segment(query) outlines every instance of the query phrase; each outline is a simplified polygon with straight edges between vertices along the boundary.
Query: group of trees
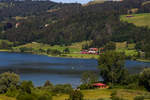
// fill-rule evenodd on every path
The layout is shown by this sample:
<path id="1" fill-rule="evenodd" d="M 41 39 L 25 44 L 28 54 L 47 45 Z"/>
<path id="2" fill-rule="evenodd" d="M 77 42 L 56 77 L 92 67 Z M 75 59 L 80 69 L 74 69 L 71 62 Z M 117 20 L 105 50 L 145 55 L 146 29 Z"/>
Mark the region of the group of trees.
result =
<path id="1" fill-rule="evenodd" d="M 150 33 L 150 29 L 146 27 L 138 27 L 132 24 L 125 22 L 120 22 L 120 14 L 127 14 L 130 9 L 135 8 L 139 9 L 138 13 L 142 12 L 142 7 L 148 5 L 149 3 L 142 4 L 148 0 L 133 0 L 135 1 L 128 0 L 124 0 L 121 2 L 114 2 L 110 1 L 99 4 L 92 5 L 86 6 L 82 6 L 79 4 L 64 4 L 54 3 L 50 1 L 29 1 L 31 2 L 23 1 L 16 1 L 12 2 L 13 9 L 11 7 L 0 9 L 3 12 L 7 12 L 7 14 L 11 14 L 5 9 L 9 9 L 12 13 L 11 9 L 17 11 L 21 9 L 27 10 L 28 11 L 21 11 L 20 15 L 15 14 L 11 16 L 22 16 L 22 13 L 29 13 L 32 15 L 25 14 L 26 19 L 18 21 L 12 19 L 5 21 L 8 23 L 2 23 L 0 26 L 3 31 L 0 32 L 0 39 L 7 39 L 13 42 L 19 42 L 19 44 L 23 44 L 35 41 L 45 43 L 52 45 L 69 45 L 74 42 L 77 42 L 85 40 L 93 40 L 92 47 L 100 47 L 106 44 L 110 46 L 109 41 L 118 42 L 126 41 L 130 43 L 136 43 L 138 48 L 146 53 L 148 59 L 149 55 L 149 51 L 150 51 L 147 47 L 149 44 Z M 19 22 L 20 24 L 18 28 L 15 27 L 16 22 Z M 46 10 L 54 10 L 48 12 Z M 28 10 L 31 9 L 32 7 L 32 11 Z M 112 48 L 106 48 L 109 49 L 114 49 Z M 5 17 L 4 15 L 1 16 Z"/>
<path id="2" fill-rule="evenodd" d="M 33 81 L 20 81 L 20 76 L 14 73 L 6 72 L 1 74 L 0 75 L 0 94 L 5 94 L 7 96 L 11 97 L 15 97 L 16 99 L 17 100 L 52 100 L 52 96 L 54 96 L 60 93 L 64 93 L 69 94 L 69 99 L 67 100 L 83 100 L 83 95 L 80 91 L 76 90 L 73 90 L 72 86 L 69 84 L 59 84 L 54 86 L 50 81 L 46 81 L 44 85 L 40 87 L 35 87 L 32 82 Z"/>
<path id="3" fill-rule="evenodd" d="M 124 54 L 115 52 L 113 51 L 108 51 L 103 54 L 102 53 L 99 59 L 98 58 L 100 73 L 101 77 L 103 78 L 105 83 L 108 84 L 113 85 L 111 86 L 120 85 L 125 86 L 127 88 L 135 88 L 133 89 L 141 88 L 143 87 L 149 91 L 150 91 L 150 68 L 145 68 L 141 73 L 137 74 L 130 74 L 126 68 L 125 67 L 125 58 Z"/>

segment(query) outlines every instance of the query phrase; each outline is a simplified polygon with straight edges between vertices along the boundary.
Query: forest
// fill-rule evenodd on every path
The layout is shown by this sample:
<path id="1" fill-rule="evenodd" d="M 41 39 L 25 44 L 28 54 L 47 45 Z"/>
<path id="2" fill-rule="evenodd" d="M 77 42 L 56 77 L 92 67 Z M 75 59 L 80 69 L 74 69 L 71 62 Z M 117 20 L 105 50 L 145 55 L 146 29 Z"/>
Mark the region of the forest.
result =
<path id="1" fill-rule="evenodd" d="M 49 1 L 30 1 L 32 0 L 18 1 L 11 0 L 9 1 L 1 1 L 0 14 L 1 23 L 0 24 L 0 39 L 10 40 L 8 41 L 14 42 L 14 46 L 34 42 L 45 43 L 51 45 L 71 45 L 72 43 L 84 41 L 93 40 L 92 47 L 101 47 L 110 42 L 110 41 L 117 42 L 121 42 L 126 41 L 129 43 L 136 43 L 136 49 L 144 51 L 149 56 L 149 48 L 150 29 L 147 27 L 139 27 L 127 22 L 120 21 L 120 15 L 136 13 L 148 13 L 150 12 L 148 0 L 133 0 L 135 1 L 125 0 L 118 2 L 109 1 L 102 3 L 93 5 L 83 6 L 80 4 L 74 3 L 70 4 L 56 3 Z M 139 9 L 133 13 L 132 9 L 136 9 L 134 8 Z M 19 19 L 16 17 L 19 16 Z"/>

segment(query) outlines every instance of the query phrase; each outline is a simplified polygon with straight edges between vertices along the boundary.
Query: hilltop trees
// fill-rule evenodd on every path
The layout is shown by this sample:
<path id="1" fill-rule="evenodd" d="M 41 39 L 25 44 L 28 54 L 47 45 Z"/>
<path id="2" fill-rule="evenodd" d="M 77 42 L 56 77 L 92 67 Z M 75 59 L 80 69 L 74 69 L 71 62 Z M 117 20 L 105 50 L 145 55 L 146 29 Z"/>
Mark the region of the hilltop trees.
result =
<path id="1" fill-rule="evenodd" d="M 125 61 L 125 57 L 124 54 L 115 52 L 113 51 L 107 51 L 103 54 L 101 54 L 99 59 L 98 60 L 100 72 L 100 74 L 104 80 L 105 83 L 119 84 L 123 84 L 124 82 L 124 81 L 128 75 L 128 71 L 125 69 L 124 65 Z"/>

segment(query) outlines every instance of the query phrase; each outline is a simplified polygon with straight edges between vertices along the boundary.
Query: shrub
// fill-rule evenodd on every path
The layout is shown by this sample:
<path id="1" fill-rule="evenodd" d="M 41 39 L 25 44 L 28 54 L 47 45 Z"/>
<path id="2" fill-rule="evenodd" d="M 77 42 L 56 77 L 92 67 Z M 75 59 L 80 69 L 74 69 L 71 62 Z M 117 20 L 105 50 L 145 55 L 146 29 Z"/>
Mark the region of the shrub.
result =
<path id="1" fill-rule="evenodd" d="M 55 49 L 48 49 L 47 52 L 47 54 L 56 55 L 61 55 L 61 52 Z"/>
<path id="2" fill-rule="evenodd" d="M 47 80 L 44 85 L 44 87 L 53 87 L 53 84 L 48 80 Z"/>
<path id="3" fill-rule="evenodd" d="M 69 48 L 66 48 L 62 51 L 65 53 L 70 53 L 70 52 Z"/>
<path id="4" fill-rule="evenodd" d="M 148 68 L 144 69 L 145 70 L 141 73 L 140 74 L 140 80 L 139 81 L 140 85 L 144 86 L 149 92 L 150 90 L 150 68 Z"/>
<path id="5" fill-rule="evenodd" d="M 37 100 L 37 96 L 32 94 L 24 93 L 20 93 L 16 98 L 16 100 Z"/>
<path id="6" fill-rule="evenodd" d="M 83 100 L 83 95 L 80 91 L 76 90 L 74 91 L 72 91 L 69 96 L 69 99 L 67 100 Z"/>
<path id="7" fill-rule="evenodd" d="M 20 48 L 20 52 L 31 52 L 32 50 L 32 48 L 22 47 Z"/>
<path id="8" fill-rule="evenodd" d="M 136 100 L 144 100 L 144 96 L 137 96 L 133 99 Z"/>
<path id="9" fill-rule="evenodd" d="M 95 73 L 90 71 L 86 71 L 88 72 L 85 72 L 82 74 L 81 81 L 83 84 L 90 84 L 94 83 L 98 81 L 98 75 Z"/>
<path id="10" fill-rule="evenodd" d="M 70 84 L 66 84 L 62 85 L 63 84 L 59 84 L 55 86 L 53 90 L 53 92 L 58 93 L 70 93 L 73 89 L 71 85 Z"/>
<path id="11" fill-rule="evenodd" d="M 124 100 L 124 99 L 117 96 L 117 91 L 113 91 L 111 95 L 111 99 L 114 100 Z"/>
<path id="12" fill-rule="evenodd" d="M 23 81 L 20 86 L 21 90 L 21 92 L 23 92 L 31 94 L 31 90 L 34 86 L 32 82 L 33 81 Z"/>
<path id="13" fill-rule="evenodd" d="M 94 87 L 92 85 L 88 84 L 81 84 L 78 88 L 82 90 L 88 89 L 92 89 Z"/>
<path id="14" fill-rule="evenodd" d="M 12 86 L 16 87 L 20 80 L 20 78 L 17 74 L 8 72 L 6 72 L 1 74 L 0 75 L 0 92 L 2 93 L 6 93 L 10 87 L 14 87 Z"/>
<path id="15" fill-rule="evenodd" d="M 6 96 L 11 97 L 16 97 L 17 96 L 19 92 L 16 87 L 12 86 L 13 87 L 10 87 L 6 93 Z"/>
<path id="16" fill-rule="evenodd" d="M 48 94 L 42 94 L 44 95 L 40 95 L 38 98 L 38 100 L 52 100 L 52 96 Z"/>

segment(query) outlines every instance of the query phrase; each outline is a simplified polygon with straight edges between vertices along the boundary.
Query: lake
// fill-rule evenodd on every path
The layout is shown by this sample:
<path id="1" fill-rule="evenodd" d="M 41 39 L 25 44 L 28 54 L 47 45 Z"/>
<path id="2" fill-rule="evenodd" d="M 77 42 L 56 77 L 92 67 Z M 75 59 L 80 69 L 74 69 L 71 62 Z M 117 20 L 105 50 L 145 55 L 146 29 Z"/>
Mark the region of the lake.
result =
<path id="1" fill-rule="evenodd" d="M 12 71 L 20 75 L 22 81 L 23 80 L 31 80 L 37 86 L 43 85 L 46 80 L 50 80 L 53 84 L 63 84 L 67 83 L 72 84 L 73 87 L 75 87 L 80 84 L 80 78 L 82 73 L 86 71 L 91 71 L 98 72 L 97 66 L 98 66 L 97 60 L 93 59 L 82 59 L 66 58 L 50 57 L 46 56 L 29 54 L 23 53 L 14 53 L 0 52 L 0 73 L 8 71 Z M 146 63 L 142 62 L 134 61 L 127 60 L 125 64 L 125 65 L 129 70 L 132 73 L 137 73 L 141 71 L 144 67 L 149 67 L 150 65 L 150 63 Z"/>

